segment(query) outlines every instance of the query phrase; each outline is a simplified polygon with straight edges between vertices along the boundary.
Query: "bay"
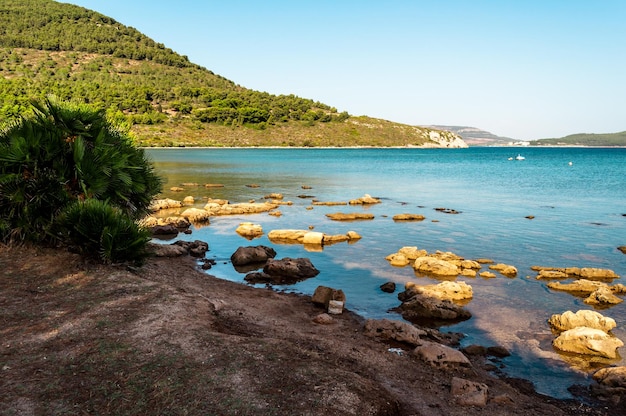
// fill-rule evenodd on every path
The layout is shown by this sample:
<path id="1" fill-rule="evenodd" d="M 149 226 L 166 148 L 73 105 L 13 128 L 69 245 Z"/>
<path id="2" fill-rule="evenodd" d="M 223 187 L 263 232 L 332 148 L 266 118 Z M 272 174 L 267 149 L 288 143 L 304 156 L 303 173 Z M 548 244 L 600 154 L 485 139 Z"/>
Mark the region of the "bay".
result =
<path id="1" fill-rule="evenodd" d="M 441 329 L 465 334 L 462 344 L 503 345 L 513 353 L 502 362 L 505 374 L 531 380 L 539 392 L 560 398 L 569 397 L 568 385 L 589 383 L 593 366 L 624 365 L 623 359 L 591 365 L 557 353 L 550 345 L 554 337 L 546 321 L 552 314 L 593 308 L 570 294 L 549 290 L 545 281 L 537 280 L 531 266 L 610 268 L 621 276 L 626 276 L 626 256 L 616 249 L 626 243 L 626 149 L 590 148 L 475 148 L 463 149 L 371 148 L 329 149 L 150 149 L 146 152 L 166 181 L 162 197 L 180 199 L 191 194 L 202 208 L 202 198 L 222 198 L 235 202 L 261 201 L 268 193 L 278 192 L 294 204 L 280 207 L 281 218 L 262 214 L 211 218 L 210 225 L 194 227 L 192 235 L 180 235 L 178 239 L 207 241 L 211 249 L 207 256 L 218 262 L 208 273 L 244 284 L 243 275 L 235 271 L 228 258 L 240 245 L 264 245 L 275 247 L 279 257 L 308 257 L 321 272 L 317 277 L 289 286 L 279 286 L 274 289 L 311 294 L 319 284 L 342 289 L 347 295 L 347 307 L 366 318 L 402 318 L 389 310 L 399 305 L 397 294 L 383 293 L 378 286 L 391 280 L 401 287 L 410 280 L 422 284 L 439 283 L 434 279 L 417 276 L 411 268 L 391 267 L 384 258 L 404 246 L 417 246 L 428 251 L 451 251 L 467 259 L 486 258 L 516 266 L 520 274 L 515 278 L 457 278 L 473 286 L 474 297 L 467 307 L 473 315 L 470 320 Z M 300 245 L 275 245 L 265 237 L 271 229 L 309 229 L 330 234 L 343 234 L 353 229 L 363 237 L 354 244 L 341 243 L 313 252 Z M 367 207 L 341 206 L 311 206 L 311 198 L 323 201 L 346 201 L 368 194 L 381 199 L 383 203 Z M 626 341 L 626 307 L 622 304 L 599 312 L 618 321 L 614 335 Z M 374 220 L 345 223 L 328 220 L 327 212 L 372 212 Z M 240 222 L 261 223 L 266 235 L 251 242 L 234 232 Z M 395 223 L 391 217 L 401 213 L 417 213 L 427 217 L 423 222 Z M 168 190 L 183 183 L 199 183 L 199 187 L 186 187 L 182 193 Z M 459 214 L 448 214 L 435 208 L 453 209 Z M 205 183 L 225 185 L 218 188 L 204 188 Z M 521 152 L 526 160 L 509 160 Z"/>

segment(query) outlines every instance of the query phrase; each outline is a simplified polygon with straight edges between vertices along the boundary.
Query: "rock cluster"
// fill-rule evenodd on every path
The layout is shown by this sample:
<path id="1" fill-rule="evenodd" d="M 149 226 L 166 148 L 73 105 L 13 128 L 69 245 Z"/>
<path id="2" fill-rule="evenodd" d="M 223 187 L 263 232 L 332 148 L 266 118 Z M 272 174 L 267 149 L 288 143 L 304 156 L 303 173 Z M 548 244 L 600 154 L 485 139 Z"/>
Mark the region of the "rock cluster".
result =
<path id="1" fill-rule="evenodd" d="M 386 258 L 392 266 L 401 267 L 411 265 L 417 274 L 435 277 L 455 277 L 461 275 L 468 277 L 475 277 L 485 261 L 469 260 L 450 252 L 444 252 L 438 251 L 429 254 L 426 250 L 421 250 L 414 246 L 406 246 L 401 248 L 398 252 L 390 254 Z M 514 266 L 500 263 L 501 264 L 490 265 L 490 269 L 496 270 L 505 276 L 514 277 L 517 275 L 517 270 Z M 484 277 L 495 277 L 495 274 L 486 275 L 480 274 Z"/>
<path id="2" fill-rule="evenodd" d="M 365 335 L 386 341 L 411 347 L 411 354 L 423 361 L 436 368 L 452 371 L 456 375 L 451 377 L 450 390 L 451 399 L 460 406 L 472 406 L 485 407 L 489 400 L 489 387 L 485 384 L 459 377 L 459 373 L 464 372 L 469 375 L 475 373 L 472 364 L 466 355 L 462 352 L 444 344 L 426 340 L 434 334 L 406 322 L 386 319 L 370 319 L 365 322 L 364 331 Z M 404 349 L 395 349 L 401 354 Z"/>
<path id="3" fill-rule="evenodd" d="M 560 315 L 553 315 L 548 321 L 552 328 L 559 333 L 557 337 L 553 342 L 553 346 L 560 351 L 570 353 L 601 357 L 606 358 L 613 359 L 617 357 L 616 350 L 624 345 L 622 341 L 610 334 L 610 330 L 614 328 L 616 324 L 612 318 L 606 318 L 597 312 L 588 310 L 580 310 L 575 313 L 568 311 Z"/>
<path id="4" fill-rule="evenodd" d="M 577 278 L 597 281 L 600 280 L 612 280 L 620 277 L 612 269 L 590 268 L 568 267 L 564 268 L 537 266 L 532 266 L 531 269 L 538 272 L 537 279 L 560 279 Z"/>

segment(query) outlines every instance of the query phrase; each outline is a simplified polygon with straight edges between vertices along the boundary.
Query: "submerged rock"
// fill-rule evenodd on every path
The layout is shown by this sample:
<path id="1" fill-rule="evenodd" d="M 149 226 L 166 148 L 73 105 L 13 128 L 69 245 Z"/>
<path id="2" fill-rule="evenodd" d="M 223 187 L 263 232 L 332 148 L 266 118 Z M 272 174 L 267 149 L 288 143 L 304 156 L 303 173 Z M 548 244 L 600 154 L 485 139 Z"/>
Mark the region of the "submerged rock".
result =
<path id="1" fill-rule="evenodd" d="M 365 220 L 369 220 L 374 219 L 374 215 L 370 213 L 332 213 L 325 216 L 330 219 L 336 221 L 344 221 Z"/>
<path id="2" fill-rule="evenodd" d="M 404 221 L 408 222 L 413 221 L 423 221 L 426 217 L 420 214 L 414 214 L 406 213 L 404 214 L 398 214 L 393 216 L 393 220 L 396 221 L 400 222 Z"/>

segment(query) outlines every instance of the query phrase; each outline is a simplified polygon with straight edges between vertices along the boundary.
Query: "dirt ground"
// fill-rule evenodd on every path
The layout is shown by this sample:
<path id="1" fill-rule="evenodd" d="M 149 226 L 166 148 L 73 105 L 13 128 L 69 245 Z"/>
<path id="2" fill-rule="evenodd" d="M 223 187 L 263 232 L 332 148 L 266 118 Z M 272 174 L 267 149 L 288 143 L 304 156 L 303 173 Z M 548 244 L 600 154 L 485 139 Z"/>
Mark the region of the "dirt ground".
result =
<path id="1" fill-rule="evenodd" d="M 611 404 L 583 400 L 561 401 L 536 394 L 527 382 L 493 376 L 484 357 L 472 357 L 473 370 L 436 370 L 412 355 L 407 345 L 403 354 L 389 352 L 390 345 L 364 335 L 362 319 L 349 312 L 335 316 L 332 325 L 315 324 L 312 319 L 323 311 L 307 297 L 260 289 L 222 280 L 198 271 L 192 258 L 161 259 L 151 257 L 143 267 L 105 266 L 85 261 L 66 251 L 36 248 L 0 248 L 0 415 L 80 415 L 91 414 L 128 415 L 549 415 L 588 415 L 623 414 Z M 487 384 L 490 398 L 485 407 L 461 407 L 450 393 L 451 379 L 456 376 Z"/>

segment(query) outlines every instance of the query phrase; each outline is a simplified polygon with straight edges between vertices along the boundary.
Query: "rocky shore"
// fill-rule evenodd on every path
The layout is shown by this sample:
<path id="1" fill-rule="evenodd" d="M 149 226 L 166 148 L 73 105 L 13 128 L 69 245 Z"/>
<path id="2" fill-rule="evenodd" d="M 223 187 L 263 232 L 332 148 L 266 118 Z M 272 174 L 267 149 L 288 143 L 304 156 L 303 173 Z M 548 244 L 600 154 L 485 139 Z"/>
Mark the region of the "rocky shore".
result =
<path id="1" fill-rule="evenodd" d="M 218 279 L 198 270 L 196 258 L 185 253 L 178 257 L 151 257 L 142 267 L 94 265 L 71 253 L 48 249 L 0 247 L 0 307 L 2 319 L 0 414 L 172 414 L 443 415 L 597 415 L 624 414 L 626 406 L 617 389 L 602 399 L 581 388 L 576 400 L 562 401 L 536 394 L 528 382 L 506 378 L 499 370 L 505 351 L 497 346 L 473 346 L 459 350 L 457 336 L 401 321 L 366 321 L 348 311 L 332 314 L 323 300 L 251 287 Z M 617 375 L 604 375 L 613 384 Z M 329 301 L 341 295 L 330 293 Z"/>

